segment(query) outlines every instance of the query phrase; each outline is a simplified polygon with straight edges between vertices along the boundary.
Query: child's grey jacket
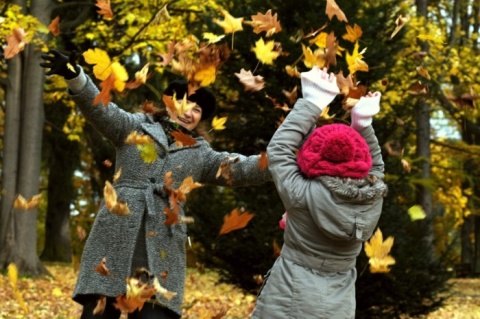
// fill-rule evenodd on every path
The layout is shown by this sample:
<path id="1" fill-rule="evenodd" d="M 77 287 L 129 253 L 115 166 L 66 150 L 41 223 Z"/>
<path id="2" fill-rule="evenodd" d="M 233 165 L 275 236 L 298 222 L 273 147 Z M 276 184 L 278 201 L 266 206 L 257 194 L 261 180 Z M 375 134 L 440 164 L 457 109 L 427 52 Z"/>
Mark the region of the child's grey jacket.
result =
<path id="1" fill-rule="evenodd" d="M 259 295 L 252 319 L 278 318 L 319 319 L 319 318 L 332 319 L 355 318 L 355 282 L 356 278 L 355 261 L 362 248 L 362 243 L 370 238 L 376 226 L 381 213 L 383 201 L 387 188 L 382 180 L 384 176 L 384 166 L 378 141 L 371 125 L 360 132 L 369 146 L 373 161 L 370 176 L 363 179 L 356 179 L 325 176 L 309 179 L 302 175 L 296 161 L 296 150 L 317 120 L 320 112 L 318 107 L 303 99 L 299 99 L 290 113 L 272 138 L 267 149 L 269 168 L 286 211 L 288 212 L 281 254 L 270 271 Z"/>
<path id="2" fill-rule="evenodd" d="M 92 125 L 115 145 L 116 151 L 115 171 L 122 170 L 120 177 L 113 185 L 119 200 L 126 202 L 131 212 L 129 216 L 119 216 L 108 211 L 103 201 L 85 245 L 81 261 L 81 267 L 74 293 L 74 300 L 82 303 L 84 295 L 93 294 L 115 297 L 126 292 L 126 278 L 133 275 L 132 260 L 141 225 L 145 225 L 146 247 L 148 258 L 148 269 L 159 281 L 162 286 L 178 295 L 169 301 L 157 296 L 162 304 L 180 315 L 184 289 L 186 270 L 186 251 L 187 227 L 184 222 L 168 226 L 164 224 L 166 218 L 165 209 L 169 204 L 169 198 L 163 193 L 164 177 L 167 172 L 172 172 L 173 188 L 177 189 L 186 177 L 192 177 L 194 182 L 205 184 L 239 186 L 258 184 L 272 179 L 268 169 L 261 171 L 259 167 L 258 156 L 244 156 L 239 154 L 214 151 L 203 138 L 197 136 L 195 145 L 187 147 L 177 147 L 174 143 L 169 145 L 163 127 L 149 115 L 142 113 L 129 113 L 110 103 L 106 106 L 92 104 L 99 91 L 92 81 L 82 70 L 78 77 L 67 81 L 71 96 L 85 117 Z M 153 163 L 147 163 L 141 158 L 137 145 L 125 144 L 125 139 L 133 130 L 149 136 L 153 139 L 158 157 Z M 220 164 L 229 158 L 239 158 L 231 167 L 233 171 L 231 183 L 222 178 L 216 177 Z M 112 276 L 101 276 L 94 268 L 106 257 L 106 265 Z M 181 201 L 180 217 L 184 215 L 183 205 Z"/>

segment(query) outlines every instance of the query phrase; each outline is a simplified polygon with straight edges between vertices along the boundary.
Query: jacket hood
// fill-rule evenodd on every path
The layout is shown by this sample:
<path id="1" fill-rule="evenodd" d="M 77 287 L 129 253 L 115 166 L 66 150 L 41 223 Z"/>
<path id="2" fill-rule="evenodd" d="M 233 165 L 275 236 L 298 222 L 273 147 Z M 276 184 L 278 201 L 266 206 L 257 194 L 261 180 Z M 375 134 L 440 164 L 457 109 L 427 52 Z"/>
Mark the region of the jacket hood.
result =
<path id="1" fill-rule="evenodd" d="M 343 199 L 347 199 L 353 203 L 367 203 L 378 199 L 387 195 L 388 189 L 387 185 L 385 184 L 383 180 L 379 179 L 372 175 L 370 175 L 364 178 L 356 179 L 339 177 L 323 176 L 318 177 L 323 184 L 333 193 Z"/>

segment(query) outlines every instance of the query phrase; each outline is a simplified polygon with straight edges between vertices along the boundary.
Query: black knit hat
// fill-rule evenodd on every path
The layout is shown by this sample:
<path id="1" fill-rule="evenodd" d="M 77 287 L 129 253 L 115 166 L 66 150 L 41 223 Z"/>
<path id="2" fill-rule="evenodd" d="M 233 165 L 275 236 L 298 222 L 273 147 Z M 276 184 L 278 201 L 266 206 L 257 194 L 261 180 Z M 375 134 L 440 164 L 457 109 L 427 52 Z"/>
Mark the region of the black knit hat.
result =
<path id="1" fill-rule="evenodd" d="M 216 106 L 216 100 L 212 92 L 204 87 L 198 88 L 193 95 L 187 96 L 188 101 L 194 102 L 201 107 L 202 113 L 201 120 L 207 119 L 215 112 Z M 177 99 L 183 99 L 184 95 L 188 93 L 188 85 L 186 80 L 173 80 L 164 91 L 163 94 L 170 96 L 173 96 L 175 92 Z"/>

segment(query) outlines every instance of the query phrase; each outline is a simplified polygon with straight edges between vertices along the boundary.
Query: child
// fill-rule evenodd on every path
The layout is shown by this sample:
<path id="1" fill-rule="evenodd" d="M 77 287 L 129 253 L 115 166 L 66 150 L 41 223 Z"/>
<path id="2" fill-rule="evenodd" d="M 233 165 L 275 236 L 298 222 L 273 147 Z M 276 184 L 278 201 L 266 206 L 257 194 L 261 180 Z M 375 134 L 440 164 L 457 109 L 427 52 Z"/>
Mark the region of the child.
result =
<path id="1" fill-rule="evenodd" d="M 296 151 L 324 109 L 339 92 L 335 76 L 315 67 L 312 71 L 301 73 L 303 99 L 299 99 L 271 140 L 267 149 L 269 168 L 288 215 L 284 236 L 284 244 L 280 255 L 267 275 L 251 318 L 256 319 L 272 318 L 331 319 L 355 318 L 355 303 L 356 259 L 362 248 L 362 243 L 371 236 L 380 216 L 387 188 L 383 181 L 384 166 L 378 141 L 371 126 L 372 118 L 379 110 L 380 93 L 370 94 L 361 98 L 351 113 L 352 125 L 330 124 L 315 129 L 308 137 L 296 156 Z"/>

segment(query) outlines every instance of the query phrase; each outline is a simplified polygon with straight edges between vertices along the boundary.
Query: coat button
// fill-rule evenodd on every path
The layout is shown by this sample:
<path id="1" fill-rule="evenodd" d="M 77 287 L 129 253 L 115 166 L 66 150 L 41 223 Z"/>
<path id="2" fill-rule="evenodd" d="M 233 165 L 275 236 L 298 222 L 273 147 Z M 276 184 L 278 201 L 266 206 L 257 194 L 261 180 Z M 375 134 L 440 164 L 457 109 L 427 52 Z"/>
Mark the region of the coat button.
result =
<path id="1" fill-rule="evenodd" d="M 153 177 L 151 177 L 150 180 L 151 183 L 156 183 L 156 179 Z"/>

